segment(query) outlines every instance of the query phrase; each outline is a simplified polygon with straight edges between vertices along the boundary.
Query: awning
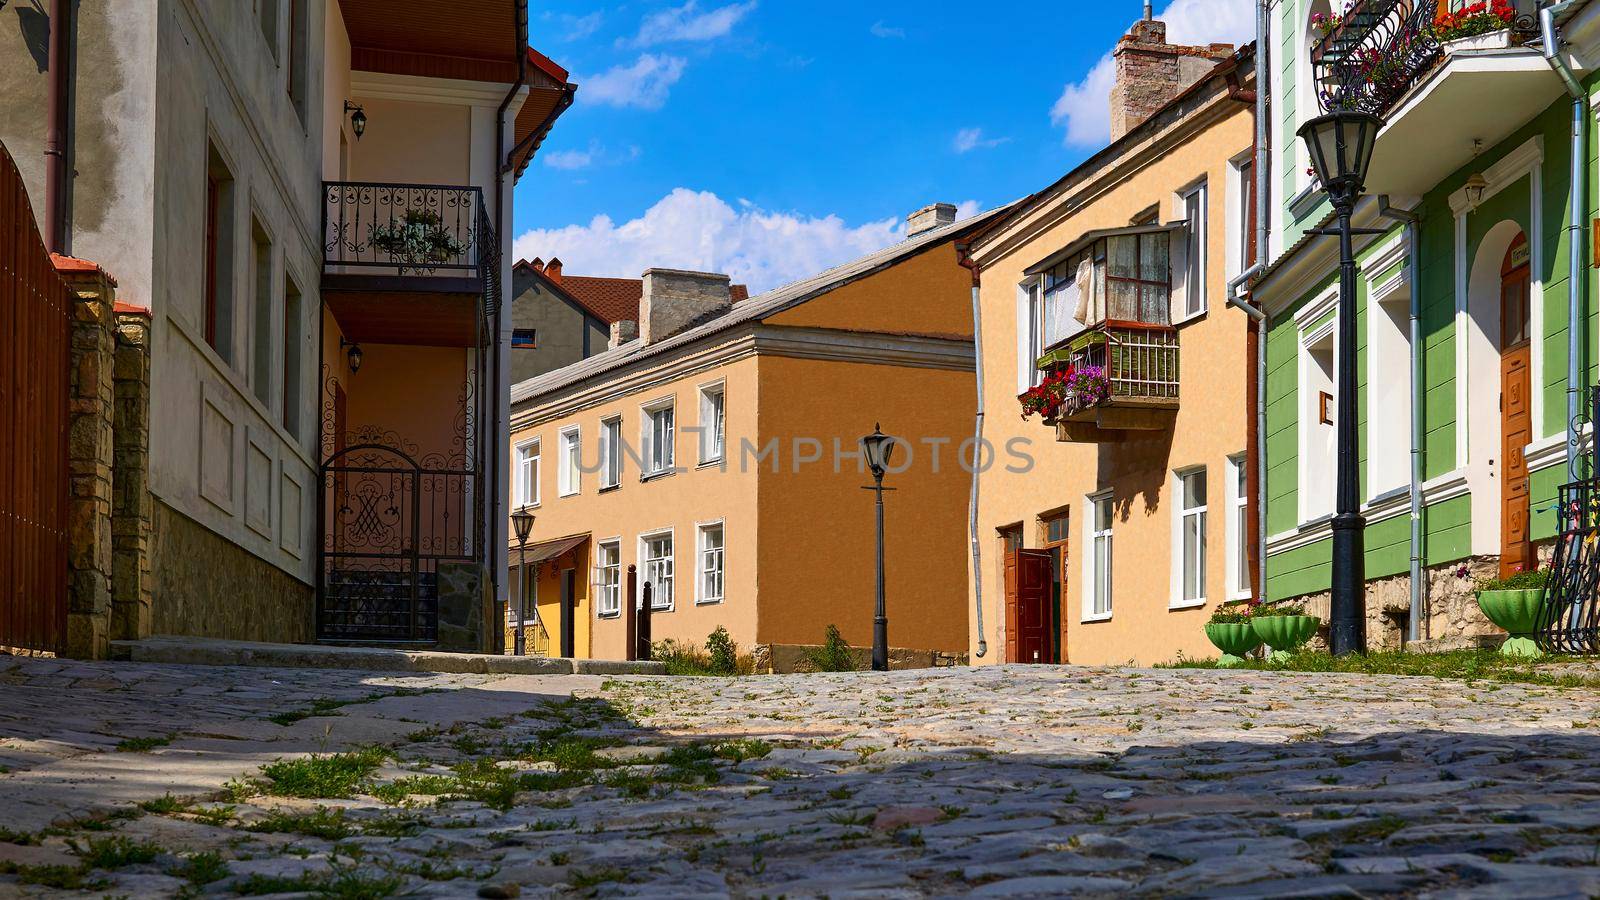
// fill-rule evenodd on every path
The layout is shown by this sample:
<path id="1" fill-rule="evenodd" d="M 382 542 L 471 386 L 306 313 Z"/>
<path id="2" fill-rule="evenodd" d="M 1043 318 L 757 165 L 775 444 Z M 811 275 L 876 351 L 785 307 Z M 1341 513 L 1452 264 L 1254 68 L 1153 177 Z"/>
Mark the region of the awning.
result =
<path id="1" fill-rule="evenodd" d="M 1025 276 L 1037 275 L 1051 268 L 1057 264 L 1076 255 L 1095 242 L 1107 237 L 1146 234 L 1182 230 L 1188 225 L 1184 219 L 1164 224 L 1158 223 L 1092 230 L 1084 234 L 1061 250 L 1054 253 L 1024 271 Z"/>
<path id="2" fill-rule="evenodd" d="M 582 534 L 558 538 L 529 545 L 524 558 L 520 549 L 514 545 L 511 548 L 511 559 L 519 564 L 525 559 L 528 564 L 546 561 L 558 557 L 590 540 L 590 533 Z"/>

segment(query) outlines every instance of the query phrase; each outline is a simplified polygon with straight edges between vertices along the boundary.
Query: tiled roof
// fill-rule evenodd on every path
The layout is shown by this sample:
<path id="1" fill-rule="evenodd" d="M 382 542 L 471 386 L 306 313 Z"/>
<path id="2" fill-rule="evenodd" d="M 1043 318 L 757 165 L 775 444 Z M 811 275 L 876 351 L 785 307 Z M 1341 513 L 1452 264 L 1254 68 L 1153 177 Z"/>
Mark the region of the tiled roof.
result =
<path id="1" fill-rule="evenodd" d="M 557 279 L 545 278 L 546 283 L 552 283 L 595 317 L 608 324 L 626 320 L 638 321 L 643 284 L 642 279 L 611 277 L 569 275 L 564 273 Z M 747 285 L 734 284 L 730 286 L 731 301 L 737 304 L 749 298 Z M 539 271 L 539 264 L 519 262 L 518 266 L 528 265 L 535 271 Z"/>

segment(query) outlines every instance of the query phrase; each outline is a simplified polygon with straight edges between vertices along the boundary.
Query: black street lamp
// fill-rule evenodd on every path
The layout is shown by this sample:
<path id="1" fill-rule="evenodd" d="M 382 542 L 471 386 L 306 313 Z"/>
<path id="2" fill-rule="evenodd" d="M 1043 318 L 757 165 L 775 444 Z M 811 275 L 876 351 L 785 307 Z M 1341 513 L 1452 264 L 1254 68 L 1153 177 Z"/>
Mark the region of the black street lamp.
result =
<path id="1" fill-rule="evenodd" d="M 1297 132 L 1308 148 L 1313 169 L 1336 212 L 1338 223 L 1335 229 L 1319 229 L 1317 233 L 1338 236 L 1340 244 L 1336 410 L 1336 506 L 1332 523 L 1332 562 L 1330 616 L 1330 650 L 1337 656 L 1364 650 L 1364 517 L 1360 514 L 1357 419 L 1356 330 L 1356 268 L 1351 235 L 1383 233 L 1378 229 L 1352 229 L 1352 212 L 1361 194 L 1382 119 L 1362 111 L 1338 110 L 1306 122 Z"/>
<path id="2" fill-rule="evenodd" d="M 523 506 L 513 512 L 511 518 L 519 544 L 518 613 L 517 627 L 514 633 L 514 653 L 518 656 L 524 656 L 526 637 L 525 627 L 527 586 L 526 555 L 526 547 L 535 519 L 528 507 Z"/>
<path id="3" fill-rule="evenodd" d="M 878 671 L 888 671 L 887 621 L 885 603 L 883 478 L 889 464 L 896 440 L 891 436 L 883 434 L 879 425 L 875 424 L 875 432 L 861 438 L 860 443 L 864 456 L 875 480 L 875 485 L 870 488 L 876 492 L 877 554 L 876 559 L 876 599 L 873 638 L 872 669 Z"/>

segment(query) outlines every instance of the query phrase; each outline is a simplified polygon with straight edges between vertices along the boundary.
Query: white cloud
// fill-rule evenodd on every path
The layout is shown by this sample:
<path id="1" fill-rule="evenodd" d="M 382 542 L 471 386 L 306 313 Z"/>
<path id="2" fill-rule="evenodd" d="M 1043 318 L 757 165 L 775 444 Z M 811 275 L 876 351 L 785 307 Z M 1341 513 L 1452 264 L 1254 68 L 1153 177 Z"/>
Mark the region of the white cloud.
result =
<path id="1" fill-rule="evenodd" d="M 906 37 L 906 33 L 904 28 L 887 26 L 883 21 L 877 21 L 869 28 L 869 32 L 874 36 L 880 38 L 889 38 L 902 39 Z"/>
<path id="2" fill-rule="evenodd" d="M 596 11 L 587 15 L 579 16 L 564 14 L 554 17 L 566 30 L 562 40 L 569 42 L 584 39 L 594 34 L 603 24 L 604 15 L 602 11 Z M 547 13 L 545 17 L 550 20 L 551 15 Z"/>
<path id="3" fill-rule="evenodd" d="M 591 140 L 586 149 L 571 149 L 544 153 L 541 158 L 548 167 L 560 170 L 578 170 L 598 166 L 618 165 L 638 159 L 643 152 L 638 145 L 628 145 L 625 149 L 613 152 L 596 140 Z"/>
<path id="4" fill-rule="evenodd" d="M 964 154 L 975 149 L 986 149 L 999 146 L 1010 141 L 1010 137 L 985 138 L 982 129 L 974 127 L 959 130 L 953 140 L 952 147 L 957 154 Z"/>
<path id="5" fill-rule="evenodd" d="M 1156 16 L 1167 24 L 1168 41 L 1177 44 L 1205 44 L 1213 42 L 1246 43 L 1254 38 L 1254 0 L 1173 0 Z M 1051 110 L 1051 121 L 1065 130 L 1064 143 L 1075 146 L 1097 146 L 1108 142 L 1110 133 L 1109 94 L 1116 78 L 1113 58 L 1108 54 L 1101 58 L 1081 81 L 1066 85 Z"/>
<path id="6" fill-rule="evenodd" d="M 665 9 L 646 16 L 637 35 L 623 44 L 642 47 L 677 41 L 708 41 L 728 35 L 739 21 L 756 8 L 756 0 L 732 4 L 701 12 L 696 0 L 690 0 L 682 6 Z"/>
<path id="7" fill-rule="evenodd" d="M 658 109 L 664 105 L 672 86 L 681 78 L 686 62 L 683 58 L 645 53 L 632 65 L 614 67 L 601 74 L 578 79 L 586 102 L 623 107 Z"/>
<path id="8" fill-rule="evenodd" d="M 544 163 L 549 167 L 561 170 L 576 170 L 586 168 L 593 163 L 594 157 L 592 150 L 572 150 L 548 152 L 542 156 Z"/>
<path id="9" fill-rule="evenodd" d="M 514 240 L 514 258 L 561 257 L 569 273 L 633 277 L 653 266 L 724 272 L 756 293 L 804 278 L 904 239 L 906 229 L 902 218 L 891 218 L 852 225 L 833 215 L 818 217 L 766 210 L 742 200 L 737 209 L 713 193 L 676 188 L 638 217 L 620 224 L 601 214 L 586 224 L 526 231 Z M 977 214 L 977 202 L 969 200 L 958 206 L 959 218 Z"/>

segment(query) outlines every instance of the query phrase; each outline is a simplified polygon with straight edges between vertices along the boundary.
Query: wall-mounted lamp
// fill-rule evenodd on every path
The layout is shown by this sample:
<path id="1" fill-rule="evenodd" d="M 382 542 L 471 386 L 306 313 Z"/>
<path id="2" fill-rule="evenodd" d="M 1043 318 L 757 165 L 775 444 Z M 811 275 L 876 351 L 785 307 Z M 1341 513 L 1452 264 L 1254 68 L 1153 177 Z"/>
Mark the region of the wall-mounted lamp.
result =
<path id="1" fill-rule="evenodd" d="M 1481 202 L 1488 184 L 1487 179 L 1480 173 L 1473 173 L 1466 181 L 1464 185 L 1465 196 L 1470 206 L 1476 208 Z"/>
<path id="2" fill-rule="evenodd" d="M 344 109 L 350 116 L 352 130 L 358 142 L 364 133 L 367 122 L 367 117 L 362 106 L 346 100 L 344 104 Z"/>
<path id="3" fill-rule="evenodd" d="M 340 349 L 348 347 L 347 356 L 350 371 L 354 374 L 359 371 L 363 358 L 363 352 L 359 344 L 354 341 L 349 341 L 341 337 L 339 343 Z"/>

